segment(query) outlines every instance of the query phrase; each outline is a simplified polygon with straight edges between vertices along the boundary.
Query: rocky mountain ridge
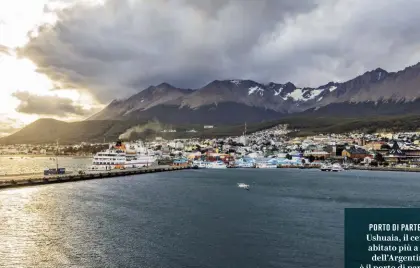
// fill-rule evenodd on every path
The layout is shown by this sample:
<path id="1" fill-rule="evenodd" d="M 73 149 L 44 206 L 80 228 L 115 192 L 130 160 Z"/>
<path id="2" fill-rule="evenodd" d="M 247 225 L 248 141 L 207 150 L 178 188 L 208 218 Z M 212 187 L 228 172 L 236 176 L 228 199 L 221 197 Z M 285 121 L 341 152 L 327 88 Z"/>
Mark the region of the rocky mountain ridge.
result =
<path id="1" fill-rule="evenodd" d="M 316 111 L 321 108 L 331 105 L 338 110 L 341 103 L 354 105 L 348 107 L 355 107 L 355 113 L 359 104 L 373 103 L 373 105 L 390 103 L 394 108 L 396 103 L 400 105 L 420 99 L 420 63 L 398 72 L 388 72 L 380 68 L 365 73 L 345 82 L 331 82 L 316 88 L 306 87 L 298 87 L 290 82 L 283 84 L 271 82 L 265 84 L 249 80 L 216 80 L 198 89 L 186 89 L 178 88 L 167 83 L 163 83 L 157 86 L 151 86 L 125 100 L 116 100 L 109 104 L 104 110 L 93 116 L 89 120 L 111 120 L 145 119 L 152 118 L 167 121 L 171 121 L 170 117 L 162 115 L 163 111 L 173 113 L 182 112 L 185 122 L 191 123 L 188 118 L 198 118 L 192 123 L 201 123 L 222 121 L 226 123 L 232 123 L 240 121 L 247 121 L 246 115 L 252 114 L 252 110 L 259 114 L 253 120 L 263 120 L 267 112 L 267 120 L 293 113 Z M 243 118 L 236 116 L 231 122 L 225 118 L 217 118 L 213 116 L 228 116 L 233 113 L 244 114 Z M 227 104 L 235 104 L 235 109 L 228 110 Z M 403 109 L 397 109 L 394 113 L 399 114 Z M 223 113 L 215 113 L 219 109 L 223 109 Z M 183 120 L 178 118 L 176 124 Z M 392 115 L 392 111 L 387 111 Z"/>

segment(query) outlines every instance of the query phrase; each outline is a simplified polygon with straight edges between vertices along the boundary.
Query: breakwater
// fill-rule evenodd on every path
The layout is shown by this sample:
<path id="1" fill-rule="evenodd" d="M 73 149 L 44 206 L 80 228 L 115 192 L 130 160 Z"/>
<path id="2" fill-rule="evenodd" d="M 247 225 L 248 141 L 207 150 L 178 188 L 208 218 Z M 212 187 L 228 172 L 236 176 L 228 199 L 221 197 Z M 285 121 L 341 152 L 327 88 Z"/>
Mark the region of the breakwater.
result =
<path id="1" fill-rule="evenodd" d="M 350 169 L 358 170 L 377 171 L 388 171 L 405 172 L 420 172 L 420 168 L 411 168 L 405 167 L 407 168 L 401 167 L 361 167 L 357 166 L 359 167 L 353 167 Z"/>
<path id="2" fill-rule="evenodd" d="M 351 170 L 356 170 L 375 171 L 385 171 L 404 172 L 420 172 L 420 168 L 406 167 L 377 167 L 371 166 L 367 167 L 363 166 L 354 166 L 349 168 Z M 286 168 L 305 169 L 318 169 L 321 167 L 319 166 L 303 166 L 305 167 L 299 166 L 278 166 L 278 168 Z"/>
<path id="3" fill-rule="evenodd" d="M 5 188 L 21 187 L 26 186 L 39 185 L 57 183 L 71 182 L 98 179 L 102 179 L 116 177 L 135 175 L 141 174 L 152 173 L 190 169 L 188 166 L 156 166 L 154 167 L 149 167 L 138 169 L 114 170 L 106 172 L 102 172 L 82 174 L 70 174 L 46 176 L 38 173 L 19 175 L 10 175 L 6 177 L 0 177 L 0 189 Z M 420 168 L 383 167 L 370 167 L 356 166 L 349 169 L 355 170 L 378 171 L 410 172 L 420 172 Z M 307 166 L 303 167 L 295 166 L 278 166 L 278 168 L 311 169 L 317 169 L 320 167 L 314 166 Z"/>
<path id="4" fill-rule="evenodd" d="M 186 169 L 190 167 L 174 166 L 157 166 L 155 167 L 150 167 L 138 169 L 116 170 L 106 172 L 102 172 L 82 174 L 70 174 L 47 176 L 22 176 L 10 177 L 6 180 L 0 180 L 0 189 L 4 188 L 8 188 L 28 186 L 49 184 L 80 181 L 96 179 L 101 179 L 141 174 L 174 171 Z"/>
<path id="5" fill-rule="evenodd" d="M 304 169 L 318 169 L 321 167 L 319 166 L 304 166 L 288 165 L 280 165 L 276 167 L 279 168 L 289 168 Z"/>

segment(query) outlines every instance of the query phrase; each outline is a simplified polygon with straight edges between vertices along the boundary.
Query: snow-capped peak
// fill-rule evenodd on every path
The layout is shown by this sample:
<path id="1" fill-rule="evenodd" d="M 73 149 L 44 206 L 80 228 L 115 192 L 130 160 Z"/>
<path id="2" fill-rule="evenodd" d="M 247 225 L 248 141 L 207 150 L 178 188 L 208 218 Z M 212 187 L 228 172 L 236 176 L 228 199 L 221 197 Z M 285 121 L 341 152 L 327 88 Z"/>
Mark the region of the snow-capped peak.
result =
<path id="1" fill-rule="evenodd" d="M 296 89 L 287 95 L 286 97 L 289 97 L 296 101 L 301 101 L 306 99 L 303 96 L 304 92 L 303 89 L 299 88 Z"/>
<path id="2" fill-rule="evenodd" d="M 249 90 L 248 95 L 250 95 L 254 93 L 255 92 L 259 92 L 262 97 L 264 90 L 265 89 L 263 89 L 258 86 L 253 86 L 255 87 L 250 87 Z"/>
<path id="3" fill-rule="evenodd" d="M 273 94 L 276 96 L 280 95 L 283 89 L 283 87 L 281 87 L 277 90 L 279 91 L 274 90 L 275 93 Z"/>
<path id="4" fill-rule="evenodd" d="M 307 98 L 309 99 L 313 99 L 317 97 L 319 95 L 325 90 L 323 89 L 315 89 L 310 91 L 311 95 Z"/>
<path id="5" fill-rule="evenodd" d="M 231 80 L 230 82 L 236 85 L 237 86 L 239 86 L 241 82 L 240 80 Z"/>
<path id="6" fill-rule="evenodd" d="M 329 91 L 332 92 L 337 89 L 337 86 L 331 86 L 330 88 L 329 86 Z"/>
<path id="7" fill-rule="evenodd" d="M 318 96 L 323 92 L 324 92 L 324 89 L 304 89 L 298 88 L 286 95 L 286 98 L 290 98 L 294 100 L 295 101 L 306 101 L 314 99 Z"/>

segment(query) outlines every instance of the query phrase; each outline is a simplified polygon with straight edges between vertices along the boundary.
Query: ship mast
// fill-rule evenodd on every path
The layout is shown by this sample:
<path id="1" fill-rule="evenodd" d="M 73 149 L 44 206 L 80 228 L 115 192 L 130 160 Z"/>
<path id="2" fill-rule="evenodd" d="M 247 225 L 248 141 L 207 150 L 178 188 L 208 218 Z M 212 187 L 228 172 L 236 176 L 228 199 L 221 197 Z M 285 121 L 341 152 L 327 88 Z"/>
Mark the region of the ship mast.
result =
<path id="1" fill-rule="evenodd" d="M 59 164 L 58 163 L 59 146 L 59 141 L 57 138 L 56 145 L 57 145 L 56 150 L 56 172 L 58 173 Z"/>

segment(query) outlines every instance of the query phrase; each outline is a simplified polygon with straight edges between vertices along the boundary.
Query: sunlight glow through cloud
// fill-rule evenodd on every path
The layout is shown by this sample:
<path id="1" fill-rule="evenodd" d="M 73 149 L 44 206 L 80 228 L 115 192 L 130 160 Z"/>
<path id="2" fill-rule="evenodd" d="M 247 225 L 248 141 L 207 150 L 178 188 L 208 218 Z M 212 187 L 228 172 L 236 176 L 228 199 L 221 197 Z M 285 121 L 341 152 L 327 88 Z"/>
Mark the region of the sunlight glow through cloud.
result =
<path id="1" fill-rule="evenodd" d="M 54 0 L 0 0 L 0 112 L 0 120 L 4 122 L 13 121 L 12 127 L 21 127 L 38 119 L 41 116 L 34 114 L 25 114 L 17 112 L 16 109 L 20 103 L 18 99 L 12 96 L 16 92 L 22 91 L 31 93 L 36 96 L 53 96 L 71 99 L 74 103 L 82 106 L 87 109 L 90 109 L 101 106 L 95 103 L 90 95 L 86 92 L 82 92 L 77 89 L 54 89 L 54 85 L 46 75 L 37 72 L 37 66 L 29 60 L 24 58 L 19 58 L 16 54 L 15 50 L 23 46 L 28 42 L 31 35 L 36 35 L 37 28 L 42 25 L 53 25 L 57 19 L 55 12 L 62 10 L 72 4 L 103 4 L 103 1 L 90 0 L 82 1 Z M 79 120 L 84 118 L 76 116 L 69 116 L 67 117 L 58 119 L 67 120 Z"/>

